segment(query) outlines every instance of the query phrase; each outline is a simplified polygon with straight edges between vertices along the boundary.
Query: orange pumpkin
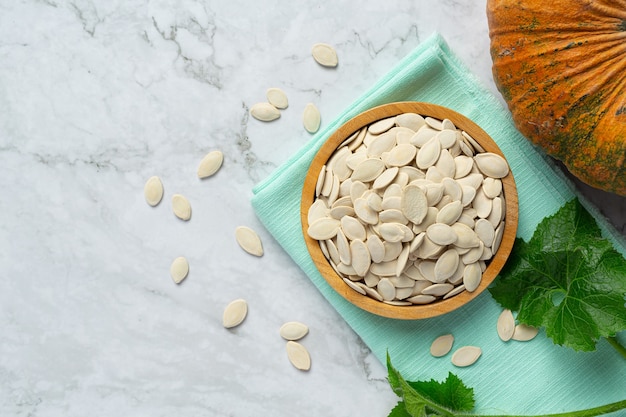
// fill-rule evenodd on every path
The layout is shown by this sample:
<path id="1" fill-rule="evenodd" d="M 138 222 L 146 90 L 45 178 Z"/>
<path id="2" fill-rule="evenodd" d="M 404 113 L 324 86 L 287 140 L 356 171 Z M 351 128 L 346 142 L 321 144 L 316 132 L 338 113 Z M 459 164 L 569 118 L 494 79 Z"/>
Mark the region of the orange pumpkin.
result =
<path id="1" fill-rule="evenodd" d="M 508 105 L 518 130 L 553 157 L 562 161 L 572 174 L 591 186 L 620 195 L 626 195 L 625 157 L 626 153 L 626 0 L 487 0 L 487 10 L 494 81 Z"/>

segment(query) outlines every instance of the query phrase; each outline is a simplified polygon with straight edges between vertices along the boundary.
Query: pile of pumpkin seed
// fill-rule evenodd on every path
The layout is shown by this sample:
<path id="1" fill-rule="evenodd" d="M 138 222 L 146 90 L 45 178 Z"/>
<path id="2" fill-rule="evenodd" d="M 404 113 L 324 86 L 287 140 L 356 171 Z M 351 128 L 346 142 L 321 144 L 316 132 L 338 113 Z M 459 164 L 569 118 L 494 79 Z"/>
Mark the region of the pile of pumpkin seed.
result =
<path id="1" fill-rule="evenodd" d="M 465 131 L 457 128 L 451 120 L 442 120 L 413 113 L 404 113 L 372 123 L 360 129 L 343 142 L 320 170 L 315 191 L 315 199 L 308 212 L 308 235 L 319 242 L 322 251 L 332 267 L 348 286 L 360 293 L 382 302 L 397 305 L 427 304 L 478 288 L 487 265 L 499 248 L 505 224 L 505 203 L 502 180 L 510 172 L 505 158 L 486 150 Z"/>

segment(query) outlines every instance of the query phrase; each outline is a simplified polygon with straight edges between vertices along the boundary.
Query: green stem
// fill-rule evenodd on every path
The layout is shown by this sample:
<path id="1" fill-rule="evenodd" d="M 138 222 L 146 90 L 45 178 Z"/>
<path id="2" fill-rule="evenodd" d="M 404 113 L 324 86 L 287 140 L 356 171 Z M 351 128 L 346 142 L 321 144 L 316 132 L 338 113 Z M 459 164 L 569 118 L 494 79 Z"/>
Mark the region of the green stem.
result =
<path id="1" fill-rule="evenodd" d="M 626 347 L 625 347 L 618 341 L 616 337 L 612 336 L 614 337 L 608 337 L 606 338 L 610 345 L 614 348 L 626 359 Z"/>
<path id="2" fill-rule="evenodd" d="M 593 417 L 621 410 L 626 409 L 626 400 L 620 401 L 588 409 L 575 411 L 537 416 L 535 417 Z M 488 417 L 528 417 L 530 416 L 514 415 L 496 415 Z M 485 417 L 485 416 L 469 414 L 459 414 L 459 416 L 466 417 Z"/>

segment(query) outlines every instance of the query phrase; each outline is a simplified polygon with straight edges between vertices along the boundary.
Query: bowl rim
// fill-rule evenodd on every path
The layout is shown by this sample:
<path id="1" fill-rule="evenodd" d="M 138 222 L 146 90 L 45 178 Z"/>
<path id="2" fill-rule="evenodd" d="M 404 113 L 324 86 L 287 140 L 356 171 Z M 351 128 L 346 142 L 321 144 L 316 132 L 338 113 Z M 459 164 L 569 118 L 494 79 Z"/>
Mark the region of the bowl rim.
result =
<path id="1" fill-rule="evenodd" d="M 435 317 L 456 310 L 479 296 L 495 279 L 504 265 L 510 254 L 515 240 L 518 224 L 518 199 L 516 186 L 512 171 L 502 179 L 506 208 L 504 232 L 498 251 L 493 256 L 484 272 L 478 288 L 472 292 L 465 291 L 447 299 L 424 305 L 400 306 L 385 303 L 361 294 L 349 287 L 335 271 L 324 255 L 318 241 L 308 236 L 308 211 L 315 198 L 315 188 L 319 172 L 337 148 L 351 135 L 373 122 L 404 113 L 417 113 L 425 117 L 432 117 L 441 120 L 448 118 L 459 128 L 465 131 L 481 145 L 486 152 L 492 152 L 504 157 L 503 153 L 495 142 L 483 129 L 470 119 L 457 111 L 437 104 L 413 101 L 405 101 L 384 104 L 366 110 L 348 120 L 332 133 L 318 150 L 307 170 L 302 191 L 300 206 L 300 213 L 302 230 L 307 249 L 317 270 L 331 287 L 348 302 L 364 310 L 379 316 L 396 319 L 411 320 Z"/>

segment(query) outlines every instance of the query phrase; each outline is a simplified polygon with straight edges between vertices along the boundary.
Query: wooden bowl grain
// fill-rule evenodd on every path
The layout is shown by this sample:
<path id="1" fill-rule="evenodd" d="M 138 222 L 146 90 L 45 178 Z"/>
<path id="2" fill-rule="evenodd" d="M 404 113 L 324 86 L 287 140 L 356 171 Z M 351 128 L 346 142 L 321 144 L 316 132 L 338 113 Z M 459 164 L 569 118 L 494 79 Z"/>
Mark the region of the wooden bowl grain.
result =
<path id="1" fill-rule="evenodd" d="M 355 291 L 347 285 L 332 267 L 322 252 L 318 241 L 311 238 L 307 235 L 308 223 L 308 211 L 315 199 L 315 189 L 319 172 L 341 143 L 358 130 L 376 121 L 404 113 L 412 112 L 442 120 L 449 119 L 459 128 L 470 134 L 486 151 L 504 156 L 498 146 L 486 132 L 475 123 L 463 115 L 450 109 L 434 104 L 418 102 L 398 102 L 379 106 L 366 111 L 348 121 L 335 131 L 321 147 L 311 163 L 304 182 L 301 201 L 301 220 L 304 239 L 311 257 L 319 272 L 331 287 L 344 298 L 355 306 L 374 314 L 389 318 L 407 320 L 421 319 L 438 316 L 455 310 L 471 301 L 484 291 L 494 280 L 504 265 L 513 247 L 518 226 L 518 200 L 515 182 L 511 172 L 502 180 L 504 196 L 506 204 L 505 225 L 502 241 L 498 250 L 488 264 L 478 288 L 472 292 L 465 291 L 455 296 L 425 305 L 397 306 L 378 301 Z"/>

